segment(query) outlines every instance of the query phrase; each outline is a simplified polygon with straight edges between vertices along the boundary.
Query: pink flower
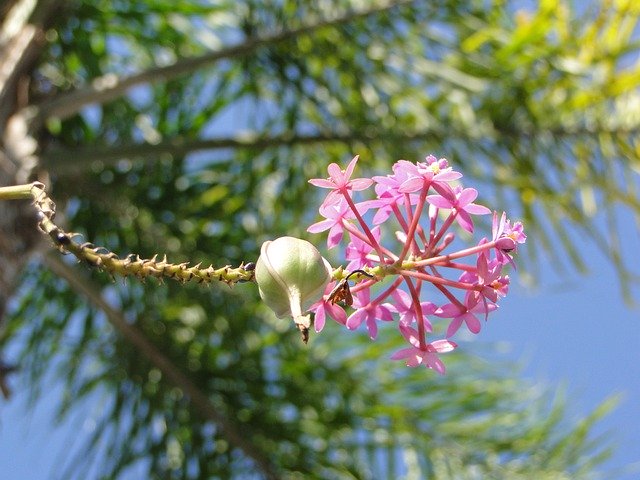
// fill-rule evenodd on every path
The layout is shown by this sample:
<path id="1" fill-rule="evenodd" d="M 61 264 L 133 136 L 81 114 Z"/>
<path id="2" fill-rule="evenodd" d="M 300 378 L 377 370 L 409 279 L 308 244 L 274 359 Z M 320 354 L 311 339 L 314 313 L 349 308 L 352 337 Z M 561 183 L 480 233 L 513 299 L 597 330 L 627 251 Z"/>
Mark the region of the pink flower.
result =
<path id="1" fill-rule="evenodd" d="M 337 203 L 320 205 L 319 213 L 327 219 L 313 224 L 306 229 L 311 233 L 318 233 L 329 229 L 329 234 L 327 240 L 327 247 L 332 248 L 339 244 L 342 239 L 344 230 L 344 222 L 355 217 L 353 212 L 343 197 Z"/>
<path id="2" fill-rule="evenodd" d="M 364 178 L 350 179 L 353 173 L 359 155 L 355 155 L 345 170 L 341 170 L 339 166 L 335 163 L 331 163 L 328 167 L 329 178 L 325 179 L 310 179 L 308 182 L 321 188 L 327 188 L 332 190 L 327 197 L 324 203 L 328 204 L 337 200 L 340 194 L 347 196 L 349 190 L 356 191 L 364 190 L 374 183 L 372 179 Z"/>
<path id="3" fill-rule="evenodd" d="M 401 170 L 409 178 L 400 185 L 399 191 L 403 193 L 409 193 L 418 191 L 425 187 L 432 187 L 440 193 L 445 193 L 450 189 L 448 182 L 461 178 L 462 174 L 454 171 L 448 166 L 448 162 L 444 159 L 437 160 L 435 156 L 429 155 L 424 162 L 413 163 L 403 160 L 398 161 L 398 170 Z"/>
<path id="4" fill-rule="evenodd" d="M 493 241 L 496 241 L 496 257 L 502 264 L 509 263 L 516 267 L 509 253 L 516 251 L 517 245 L 525 243 L 527 237 L 524 233 L 522 222 L 516 222 L 512 227 L 504 211 L 499 222 L 495 211 L 493 217 L 492 229 Z"/>
<path id="5" fill-rule="evenodd" d="M 321 332 L 325 325 L 327 316 L 333 319 L 342 325 L 345 325 L 347 320 L 347 315 L 343 308 L 336 304 L 333 304 L 327 300 L 327 296 L 335 286 L 336 282 L 330 282 L 325 290 L 325 294 L 321 300 L 315 304 L 311 306 L 310 311 L 315 313 L 314 320 L 314 328 L 316 332 Z"/>
<path id="6" fill-rule="evenodd" d="M 452 351 L 457 347 L 457 343 L 447 340 L 437 340 L 427 344 L 423 347 L 420 346 L 420 340 L 418 332 L 414 329 L 404 324 L 400 324 L 400 331 L 405 338 L 412 346 L 408 348 L 401 349 L 392 354 L 391 359 L 395 360 L 406 359 L 406 365 L 412 367 L 416 367 L 423 364 L 428 368 L 436 370 L 439 374 L 444 375 L 446 370 L 444 364 L 438 357 L 438 353 L 444 353 Z"/>
<path id="7" fill-rule="evenodd" d="M 435 315 L 442 318 L 453 318 L 447 329 L 446 336 L 450 337 L 455 334 L 463 323 L 465 323 L 470 332 L 478 334 L 481 328 L 481 323 L 475 314 L 484 314 L 485 318 L 492 311 L 497 310 L 497 305 L 485 301 L 481 302 L 471 291 L 465 297 L 465 301 L 464 305 L 450 303 L 443 306 L 436 310 Z"/>
<path id="8" fill-rule="evenodd" d="M 358 291 L 353 295 L 355 312 L 350 315 L 345 323 L 348 329 L 353 330 L 357 329 L 365 321 L 371 339 L 377 338 L 377 320 L 388 321 L 393 321 L 393 319 L 389 304 L 380 304 L 376 302 L 370 302 L 370 289 L 366 288 Z"/>
<path id="9" fill-rule="evenodd" d="M 491 213 L 491 209 L 471 202 L 477 198 L 478 194 L 477 189 L 457 187 L 452 191 L 453 196 L 449 195 L 445 196 L 441 195 L 430 195 L 426 197 L 427 202 L 441 209 L 448 209 L 455 210 L 456 220 L 463 229 L 470 233 L 473 233 L 473 222 L 470 215 L 482 215 Z"/>
<path id="10" fill-rule="evenodd" d="M 501 276 L 503 265 L 496 259 L 491 260 L 485 255 L 482 254 L 478 256 L 476 272 L 465 272 L 460 276 L 459 281 L 465 283 L 474 284 L 477 288 L 476 293 L 481 294 L 493 303 L 497 302 L 499 296 L 505 297 L 508 292 L 510 281 L 509 276 Z"/>
<path id="11" fill-rule="evenodd" d="M 378 225 L 384 222 L 388 219 L 394 208 L 397 208 L 405 203 L 406 194 L 399 191 L 400 186 L 409 178 L 408 174 L 402 163 L 407 161 L 399 161 L 394 164 L 393 168 L 394 174 L 385 176 L 374 176 L 373 179 L 376 183 L 375 190 L 378 199 L 364 202 L 372 208 L 377 208 L 378 210 L 373 219 L 372 224 Z M 416 204 L 418 200 L 416 195 L 411 195 L 410 200 L 411 204 Z"/>
<path id="12" fill-rule="evenodd" d="M 411 296 L 405 291 L 396 288 L 391 295 L 394 301 L 390 308 L 391 311 L 400 315 L 400 324 L 410 325 L 417 320 L 416 310 Z M 426 315 L 434 314 L 437 308 L 437 306 L 431 302 L 426 301 L 420 303 L 423 320 L 423 323 L 427 332 L 432 332 L 432 326 Z"/>

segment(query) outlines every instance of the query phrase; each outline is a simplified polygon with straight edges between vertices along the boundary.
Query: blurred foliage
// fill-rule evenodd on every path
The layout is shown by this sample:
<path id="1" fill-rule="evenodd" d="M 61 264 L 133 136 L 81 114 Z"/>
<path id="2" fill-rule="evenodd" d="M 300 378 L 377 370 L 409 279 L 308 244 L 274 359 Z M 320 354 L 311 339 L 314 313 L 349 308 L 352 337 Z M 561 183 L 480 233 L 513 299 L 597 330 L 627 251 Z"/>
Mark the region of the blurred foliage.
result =
<path id="1" fill-rule="evenodd" d="M 74 0 L 65 3 L 33 81 L 31 97 L 37 105 L 86 88 L 107 75 L 134 76 L 148 68 L 177 65 L 232 45 L 241 45 L 282 32 L 298 32 L 213 60 L 180 77 L 141 83 L 111 102 L 77 105 L 76 116 L 46 119 L 47 145 L 42 148 L 42 165 L 54 179 L 52 195 L 66 205 L 67 224 L 93 242 L 120 253 L 167 253 L 171 260 L 233 264 L 255 260 L 261 242 L 282 234 L 303 235 L 318 202 L 306 179 L 326 175 L 326 164 L 361 154 L 360 171 L 382 175 L 396 158 L 419 160 L 429 153 L 445 156 L 480 187 L 483 202 L 522 218 L 530 235 L 523 262 L 531 269 L 546 259 L 584 269 L 585 263 L 570 241 L 576 232 L 591 238 L 612 258 L 626 287 L 634 279 L 619 257 L 616 223 L 620 204 L 638 216 L 640 96 L 637 29 L 640 7 L 634 0 L 607 1 L 577 8 L 565 2 L 543 1 L 535 8 L 520 8 L 517 2 L 456 1 L 400 2 L 395 7 L 361 14 L 370 2 L 340 1 L 202 2 Z M 391 364 L 385 357 L 395 340 L 384 338 L 372 345 L 331 325 L 304 349 L 290 325 L 275 322 L 250 285 L 235 288 L 119 283 L 94 273 L 90 281 L 197 386 L 287 478 L 579 478 L 589 476 L 607 450 L 588 433 L 610 404 L 578 423 L 570 424 L 561 398 L 549 409 L 549 395 L 523 385 L 507 367 L 501 372 L 456 352 L 445 378 Z M 214 425 L 196 416 L 183 392 L 165 381 L 160 371 L 108 325 L 105 316 L 44 268 L 29 268 L 2 335 L 2 343 L 20 349 L 17 360 L 28 374 L 24 382 L 35 387 L 51 367 L 66 381 L 67 395 L 59 413 L 67 416 L 82 399 L 105 399 L 90 443 L 70 460 L 62 478 L 81 478 L 96 461 L 103 478 L 115 478 L 137 463 L 148 469 L 150 478 L 247 478 L 260 472 Z M 207 139 L 234 140 L 220 148 L 201 148 Z M 607 231 L 592 227 L 599 214 L 606 215 Z"/>

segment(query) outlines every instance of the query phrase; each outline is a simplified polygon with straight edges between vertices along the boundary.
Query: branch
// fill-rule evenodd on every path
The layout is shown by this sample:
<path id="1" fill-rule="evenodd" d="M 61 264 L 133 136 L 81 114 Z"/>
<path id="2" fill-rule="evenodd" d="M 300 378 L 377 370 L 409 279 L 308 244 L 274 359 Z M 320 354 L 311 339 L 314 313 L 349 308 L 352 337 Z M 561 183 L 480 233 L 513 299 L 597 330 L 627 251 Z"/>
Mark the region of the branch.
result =
<path id="1" fill-rule="evenodd" d="M 167 262 L 166 255 L 161 261 L 157 260 L 157 255 L 150 259 L 141 258 L 137 255 L 131 254 L 122 259 L 104 247 L 97 247 L 88 242 L 80 244 L 76 242 L 75 238 L 78 234 L 68 233 L 54 223 L 56 204 L 49 198 L 44 189 L 44 185 L 39 182 L 30 184 L 5 187 L 0 187 L 0 200 L 18 200 L 31 198 L 38 213 L 38 226 L 41 231 L 50 237 L 56 247 L 63 253 L 69 253 L 90 266 L 99 268 L 111 274 L 126 277 L 130 275 L 143 279 L 150 277 L 159 279 L 170 278 L 185 283 L 189 281 L 195 281 L 199 283 L 211 283 L 217 281 L 231 285 L 236 283 L 253 281 L 255 264 L 251 262 L 233 269 L 230 265 L 218 268 L 211 266 L 204 268 L 199 264 L 190 267 L 188 263 L 174 264 Z"/>
<path id="2" fill-rule="evenodd" d="M 440 138 L 442 134 L 435 131 L 427 131 L 413 134 L 405 132 L 398 135 L 388 132 L 374 134 L 353 132 L 344 134 L 336 133 L 323 133 L 307 135 L 287 134 L 272 136 L 261 136 L 256 133 L 245 133 L 226 138 L 187 140 L 179 137 L 156 144 L 141 144 L 110 147 L 102 149 L 96 148 L 52 149 L 41 155 L 41 165 L 45 168 L 50 168 L 58 174 L 77 173 L 83 166 L 88 168 L 93 162 L 99 162 L 106 166 L 114 165 L 118 161 L 125 158 L 143 158 L 149 161 L 154 161 L 164 154 L 169 154 L 175 157 L 181 157 L 197 151 L 215 150 L 233 148 L 263 149 L 273 147 L 316 144 L 321 143 L 347 143 L 357 141 L 370 142 L 384 136 L 407 141 L 423 138 L 434 137 Z"/>
<path id="3" fill-rule="evenodd" d="M 37 129 L 47 118 L 54 117 L 64 119 L 74 115 L 85 106 L 91 104 L 101 104 L 117 99 L 131 88 L 137 85 L 174 79 L 222 59 L 236 58 L 248 55 L 260 48 L 293 39 L 304 34 L 308 34 L 325 27 L 338 25 L 350 22 L 358 18 L 386 11 L 396 6 L 411 3 L 411 0 L 398 0 L 386 2 L 372 8 L 360 11 L 352 11 L 347 14 L 290 30 L 286 30 L 260 38 L 251 38 L 240 44 L 215 51 L 196 57 L 183 59 L 171 65 L 160 67 L 154 67 L 135 75 L 121 78 L 114 74 L 108 74 L 93 80 L 90 85 L 82 89 L 60 95 L 35 107 L 35 114 L 31 121 L 31 129 Z"/>
<path id="4" fill-rule="evenodd" d="M 45 43 L 44 30 L 52 13 L 60 0 L 42 0 L 35 2 L 20 0 L 15 3 L 8 12 L 3 22 L 0 26 L 0 126 L 4 126 L 8 117 L 15 106 L 15 89 L 18 79 L 28 71 L 36 60 Z"/>
<path id="5" fill-rule="evenodd" d="M 450 139 L 471 140 L 475 138 L 466 132 L 445 131 L 433 129 L 416 132 L 404 131 L 398 134 L 388 131 L 375 132 L 324 133 L 301 135 L 293 133 L 271 136 L 262 136 L 255 132 L 242 133 L 232 137 L 207 139 L 188 140 L 178 137 L 155 144 L 134 144 L 101 148 L 97 147 L 68 149 L 58 148 L 51 149 L 41 155 L 40 160 L 41 166 L 53 170 L 57 175 L 76 174 L 84 169 L 90 168 L 92 164 L 99 163 L 106 167 L 113 166 L 121 159 L 143 159 L 147 162 L 154 162 L 166 154 L 179 158 L 194 152 L 225 149 L 263 149 L 275 147 L 327 143 L 342 143 L 378 141 L 386 137 L 402 144 L 418 140 L 433 140 Z M 529 130 L 504 129 L 497 130 L 496 137 L 523 138 L 532 138 L 543 133 L 548 133 L 557 138 L 592 136 L 603 134 L 630 136 L 640 135 L 640 128 L 621 129 L 599 128 L 556 128 Z"/>
<path id="6" fill-rule="evenodd" d="M 251 443 L 249 436 L 241 433 L 237 426 L 216 409 L 204 392 L 194 383 L 137 328 L 126 321 L 120 312 L 109 305 L 107 301 L 100 295 L 98 286 L 93 284 L 90 279 L 80 277 L 77 271 L 62 261 L 58 256 L 50 255 L 45 255 L 44 260 L 47 265 L 56 275 L 65 280 L 74 291 L 87 298 L 90 303 L 104 312 L 108 320 L 118 332 L 138 350 L 150 363 L 160 370 L 170 383 L 179 388 L 188 396 L 194 408 L 203 418 L 216 424 L 229 443 L 245 453 L 269 479 L 276 479 L 275 469 L 271 462 Z"/>

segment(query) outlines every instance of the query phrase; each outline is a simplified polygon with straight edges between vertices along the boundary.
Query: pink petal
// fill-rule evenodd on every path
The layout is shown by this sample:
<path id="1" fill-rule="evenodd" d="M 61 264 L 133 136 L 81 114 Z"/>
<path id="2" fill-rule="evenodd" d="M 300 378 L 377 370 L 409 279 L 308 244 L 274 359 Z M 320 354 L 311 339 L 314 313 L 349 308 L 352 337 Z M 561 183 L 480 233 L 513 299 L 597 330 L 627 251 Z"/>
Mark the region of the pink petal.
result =
<path id="1" fill-rule="evenodd" d="M 392 297 L 395 302 L 390 308 L 392 312 L 399 313 L 403 313 L 409 311 L 411 308 L 411 298 L 408 293 L 403 290 L 396 289 L 392 293 Z"/>
<path id="2" fill-rule="evenodd" d="M 329 188 L 333 189 L 337 186 L 331 181 L 326 179 L 311 179 L 307 181 L 315 186 L 322 188 Z"/>
<path id="3" fill-rule="evenodd" d="M 353 292 L 354 306 L 355 304 L 357 309 L 368 305 L 370 301 L 370 288 L 364 288 L 366 289 L 358 290 L 354 293 Z"/>
<path id="4" fill-rule="evenodd" d="M 506 212 L 503 212 L 501 219 L 498 222 L 497 213 L 498 212 L 494 212 L 493 220 L 492 225 L 492 231 L 494 236 L 494 240 L 498 239 L 502 234 L 504 232 L 504 228 L 506 223 Z"/>
<path id="5" fill-rule="evenodd" d="M 334 223 L 335 225 L 335 220 L 329 219 L 328 220 L 324 220 L 313 224 L 307 228 L 307 232 L 314 233 L 318 233 L 322 232 L 331 228 Z"/>
<path id="6" fill-rule="evenodd" d="M 421 307 L 423 315 L 427 315 L 434 314 L 438 307 L 434 303 L 427 301 L 425 302 L 421 302 Z"/>
<path id="7" fill-rule="evenodd" d="M 426 316 L 423 316 L 423 322 L 425 329 L 428 333 L 430 333 L 434 330 L 433 329 L 432 325 Z"/>
<path id="8" fill-rule="evenodd" d="M 451 181 L 456 180 L 462 177 L 462 173 L 454 171 L 450 171 L 446 172 L 441 172 L 434 176 L 434 180 L 437 180 L 438 182 L 447 181 Z"/>
<path id="9" fill-rule="evenodd" d="M 335 221 L 333 227 L 330 229 L 327 241 L 327 247 L 330 249 L 338 245 L 342 239 L 343 235 L 343 228 L 341 224 L 335 224 Z"/>
<path id="10" fill-rule="evenodd" d="M 320 333 L 324 327 L 325 323 L 325 309 L 323 308 L 319 308 L 316 312 L 316 313 L 314 317 L 314 329 L 316 333 Z"/>
<path id="11" fill-rule="evenodd" d="M 333 205 L 338 205 L 344 198 L 340 192 L 340 191 L 335 189 L 335 185 L 332 184 L 332 190 L 328 193 L 326 198 L 322 203 L 321 207 L 329 207 Z"/>
<path id="12" fill-rule="evenodd" d="M 398 360 L 407 358 L 412 355 L 414 354 L 415 350 L 414 348 L 404 348 L 393 353 L 390 358 L 393 360 Z"/>
<path id="13" fill-rule="evenodd" d="M 449 200 L 444 197 L 440 195 L 430 195 L 426 197 L 426 201 L 430 204 L 443 209 L 451 209 L 453 206 Z"/>
<path id="14" fill-rule="evenodd" d="M 367 188 L 373 184 L 373 180 L 368 178 L 358 178 L 349 182 L 350 187 L 354 191 L 359 191 L 363 190 Z"/>
<path id="15" fill-rule="evenodd" d="M 465 211 L 469 212 L 470 214 L 479 215 L 483 215 L 491 213 L 490 209 L 484 206 L 477 204 L 471 203 L 464 207 Z"/>
<path id="16" fill-rule="evenodd" d="M 444 364 L 435 354 L 429 355 L 426 361 L 426 365 L 430 368 L 436 371 L 441 375 L 444 375 L 446 371 Z"/>
<path id="17" fill-rule="evenodd" d="M 374 225 L 378 225 L 385 222 L 389 217 L 392 212 L 392 208 L 390 206 L 386 206 L 379 209 L 374 216 L 372 221 Z"/>
<path id="18" fill-rule="evenodd" d="M 481 328 L 481 324 L 479 320 L 478 320 L 476 316 L 470 313 L 465 314 L 459 318 L 464 318 L 464 320 L 469 330 L 474 334 L 475 334 L 479 333 Z"/>
<path id="19" fill-rule="evenodd" d="M 345 180 L 348 181 L 352 175 L 355 168 L 356 163 L 359 159 L 359 155 L 355 155 L 348 165 L 345 171 Z"/>
<path id="20" fill-rule="evenodd" d="M 415 348 L 419 348 L 420 346 L 419 335 L 418 331 L 411 327 L 405 324 L 399 324 L 399 328 L 404 338 Z"/>
<path id="21" fill-rule="evenodd" d="M 447 329 L 446 336 L 449 337 L 453 336 L 458 330 L 459 329 L 461 325 L 463 320 L 462 317 L 455 317 L 450 323 Z"/>
<path id="22" fill-rule="evenodd" d="M 410 367 L 416 367 L 423 363 L 423 357 L 417 353 L 410 357 L 409 357 L 407 361 L 406 360 L 406 365 Z"/>
<path id="23" fill-rule="evenodd" d="M 441 339 L 430 343 L 431 346 L 439 353 L 446 353 L 452 351 L 457 347 L 456 343 L 445 339 Z"/>
<path id="24" fill-rule="evenodd" d="M 367 312 L 363 309 L 358 309 L 350 315 L 347 319 L 346 324 L 345 324 L 348 329 L 353 330 L 357 329 L 362 323 Z"/>
<path id="25" fill-rule="evenodd" d="M 329 304 L 325 309 L 328 313 L 331 318 L 332 318 L 338 323 L 342 325 L 346 325 L 347 319 L 347 315 L 343 308 L 338 305 L 333 305 Z"/>
<path id="26" fill-rule="evenodd" d="M 478 194 L 477 190 L 472 188 L 466 188 L 459 194 L 458 199 L 458 203 L 460 206 L 464 206 L 472 202 L 477 198 Z"/>
<path id="27" fill-rule="evenodd" d="M 423 187 L 424 181 L 422 177 L 414 177 L 407 180 L 400 185 L 398 191 L 402 193 L 409 193 L 414 192 L 419 190 Z"/>
<path id="28" fill-rule="evenodd" d="M 435 315 L 442 318 L 451 318 L 456 316 L 463 312 L 460 307 L 454 304 L 450 303 L 444 305 L 434 312 L 434 316 Z"/>
<path id="29" fill-rule="evenodd" d="M 347 181 L 345 175 L 340 167 L 335 163 L 329 164 L 328 171 L 331 179 L 335 184 L 335 188 L 340 188 L 346 185 Z"/>
<path id="30" fill-rule="evenodd" d="M 369 332 L 369 335 L 372 340 L 375 340 L 377 336 L 377 330 L 378 332 L 377 324 L 375 320 L 375 318 L 369 316 L 367 319 L 367 328 Z"/>
<path id="31" fill-rule="evenodd" d="M 377 318 L 383 321 L 393 321 L 393 319 L 392 314 L 390 309 L 391 305 L 389 304 L 383 304 L 385 305 L 381 305 L 376 308 L 376 318 Z"/>
<path id="32" fill-rule="evenodd" d="M 503 237 L 496 241 L 496 246 L 499 250 L 503 250 L 510 251 L 516 248 L 516 243 L 512 238 L 508 237 Z"/>
<path id="33" fill-rule="evenodd" d="M 469 214 L 464 210 L 459 210 L 456 219 L 459 225 L 466 231 L 472 234 L 474 229 L 473 222 Z"/>

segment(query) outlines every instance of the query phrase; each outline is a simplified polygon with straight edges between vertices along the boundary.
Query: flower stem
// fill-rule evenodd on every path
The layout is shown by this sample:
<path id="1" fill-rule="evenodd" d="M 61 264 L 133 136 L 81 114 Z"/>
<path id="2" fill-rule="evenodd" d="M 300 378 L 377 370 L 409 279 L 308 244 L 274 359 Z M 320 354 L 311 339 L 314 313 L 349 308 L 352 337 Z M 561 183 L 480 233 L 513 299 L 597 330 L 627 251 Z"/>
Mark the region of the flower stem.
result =
<path id="1" fill-rule="evenodd" d="M 354 214 L 367 238 L 369 243 L 376 251 L 380 256 L 381 259 L 383 259 L 385 255 L 380 244 L 375 238 L 373 234 L 368 226 L 358 211 L 356 206 L 347 191 L 343 191 L 343 195 Z"/>
<path id="2" fill-rule="evenodd" d="M 447 279 L 442 277 L 431 275 L 424 272 L 409 270 L 401 270 L 399 273 L 404 276 L 413 277 L 425 281 L 429 282 L 436 285 L 445 285 L 451 287 L 458 288 L 466 290 L 474 290 L 474 285 L 469 283 L 465 283 Z"/>
<path id="3" fill-rule="evenodd" d="M 32 191 L 35 188 L 45 187 L 37 181 L 31 184 L 27 184 L 12 186 L 0 187 L 0 200 L 13 200 L 32 199 L 33 195 Z"/>
<path id="4" fill-rule="evenodd" d="M 424 207 L 426 197 L 429 186 L 425 184 L 422 189 L 420 194 L 419 199 L 411 219 L 411 223 L 407 232 L 407 240 L 399 257 L 399 260 L 402 261 L 405 259 L 410 247 L 414 242 L 414 235 L 420 219 L 422 211 Z"/>
<path id="5" fill-rule="evenodd" d="M 496 241 L 492 241 L 461 250 L 452 254 L 442 255 L 412 262 L 412 266 L 423 267 L 431 265 L 446 263 L 452 260 L 475 254 L 496 247 Z"/>
<path id="6" fill-rule="evenodd" d="M 424 322 L 420 300 L 419 292 L 413 284 L 408 276 L 403 276 L 404 280 L 408 285 L 413 302 L 412 301 L 416 314 L 416 320 L 418 324 L 418 330 L 420 346 L 421 349 L 426 349 L 426 342 Z M 418 284 L 420 285 L 420 280 L 418 280 Z"/>
<path id="7" fill-rule="evenodd" d="M 389 250 L 385 248 L 377 242 L 375 245 L 371 244 L 369 237 L 364 234 L 355 227 L 350 223 L 343 219 L 342 224 L 345 230 L 346 230 L 364 242 L 370 245 L 375 249 L 379 256 L 379 262 L 385 262 L 384 256 L 388 256 L 391 262 L 397 260 L 394 254 Z"/>

